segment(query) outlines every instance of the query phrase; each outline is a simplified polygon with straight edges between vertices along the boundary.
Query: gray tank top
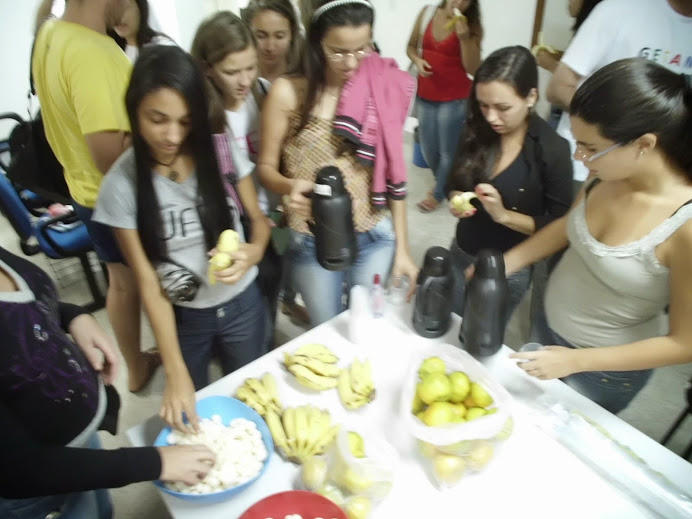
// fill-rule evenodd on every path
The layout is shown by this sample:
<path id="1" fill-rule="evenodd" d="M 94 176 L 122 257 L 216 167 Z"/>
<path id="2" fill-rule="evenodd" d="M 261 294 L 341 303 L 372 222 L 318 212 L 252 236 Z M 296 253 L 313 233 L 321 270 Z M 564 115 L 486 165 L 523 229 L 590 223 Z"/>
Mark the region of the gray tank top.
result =
<path id="1" fill-rule="evenodd" d="M 668 322 L 664 311 L 670 300 L 669 269 L 659 262 L 654 250 L 692 217 L 692 203 L 686 204 L 641 239 L 628 244 L 612 247 L 597 241 L 591 234 L 585 222 L 585 198 L 568 217 L 568 236 L 570 245 L 550 277 L 546 291 L 545 306 L 548 323 L 554 331 L 576 347 L 595 347 L 625 344 L 662 335 L 668 332 Z"/>

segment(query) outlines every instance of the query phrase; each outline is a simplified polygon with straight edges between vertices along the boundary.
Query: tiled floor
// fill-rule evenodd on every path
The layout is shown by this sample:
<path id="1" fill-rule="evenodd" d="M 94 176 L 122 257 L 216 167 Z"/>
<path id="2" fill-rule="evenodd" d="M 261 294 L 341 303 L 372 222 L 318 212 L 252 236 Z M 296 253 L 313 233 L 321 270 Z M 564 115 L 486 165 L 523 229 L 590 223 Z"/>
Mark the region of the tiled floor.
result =
<path id="1" fill-rule="evenodd" d="M 630 407 L 620 415 L 623 419 L 655 439 L 659 439 L 671 424 L 684 405 L 683 387 L 692 375 L 692 365 L 687 365 L 660 369 Z M 414 259 L 420 262 L 427 248 L 434 245 L 448 246 L 454 231 L 454 219 L 443 207 L 430 214 L 420 214 L 414 205 L 432 185 L 432 177 L 429 171 L 409 165 L 409 224 L 410 240 Z M 164 385 L 163 373 L 160 369 L 150 386 L 140 394 L 134 395 L 127 392 L 124 369 L 115 384 L 122 397 L 120 432 L 117 436 L 103 435 L 103 442 L 108 449 L 129 445 L 124 431 L 157 412 Z M 112 491 L 117 519 L 161 519 L 169 517 L 161 500 L 151 483 L 140 483 Z M 74 282 L 60 289 L 64 299 L 72 302 L 84 304 L 89 300 L 86 284 L 81 280 L 79 264 L 70 260 L 52 262 L 38 255 L 34 260 L 56 276 L 62 278 L 69 275 Z M 506 343 L 515 348 L 523 343 L 528 313 L 527 300 L 516 313 L 508 328 Z M 278 334 L 280 344 L 302 333 L 303 329 L 294 325 L 283 315 L 278 315 Z M 20 254 L 16 237 L 7 221 L 0 218 L 0 245 Z M 682 432 L 673 439 L 671 449 L 679 453 L 692 437 L 692 419 L 688 419 Z M 154 346 L 153 336 L 148 328 L 144 331 L 142 344 L 145 349 Z M 105 311 L 96 312 L 96 317 L 106 329 L 111 331 Z M 410 157 L 410 148 L 406 155 Z"/>

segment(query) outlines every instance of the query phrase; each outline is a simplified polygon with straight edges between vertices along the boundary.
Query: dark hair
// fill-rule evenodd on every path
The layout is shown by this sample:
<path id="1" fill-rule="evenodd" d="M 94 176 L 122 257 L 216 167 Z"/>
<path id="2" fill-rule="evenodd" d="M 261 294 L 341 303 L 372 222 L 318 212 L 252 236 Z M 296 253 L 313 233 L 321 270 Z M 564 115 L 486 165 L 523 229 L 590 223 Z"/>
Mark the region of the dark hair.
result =
<path id="1" fill-rule="evenodd" d="M 155 163 L 139 130 L 138 108 L 145 97 L 161 89 L 172 89 L 179 93 L 187 103 L 190 119 L 190 132 L 183 146 L 193 157 L 198 184 L 198 209 L 208 248 L 213 248 L 221 231 L 232 227 L 230 211 L 224 193 L 211 135 L 203 75 L 193 60 L 186 52 L 175 46 L 155 45 L 144 47 L 135 64 L 125 98 L 126 106 L 131 126 L 133 146 L 136 164 L 137 229 L 144 249 L 150 261 L 158 262 L 166 259 L 165 243 L 159 238 L 163 236 L 160 208 L 153 184 L 152 169 Z"/>
<path id="2" fill-rule="evenodd" d="M 603 0 L 583 0 L 582 5 L 579 12 L 575 18 L 575 21 L 573 27 L 573 31 L 576 32 L 581 26 L 587 18 L 596 5 L 600 3 Z"/>
<path id="3" fill-rule="evenodd" d="M 366 25 L 374 26 L 374 8 L 361 4 L 344 4 L 330 9 L 325 12 L 316 20 L 312 20 L 307 28 L 307 42 L 304 57 L 304 73 L 307 80 L 307 86 L 306 97 L 302 108 L 300 128 L 304 127 L 308 122 L 312 111 L 319 96 L 326 86 L 326 79 L 327 61 L 322 48 L 322 41 L 328 31 L 333 28 L 346 26 L 359 27 Z M 328 3 L 333 0 L 323 0 L 317 4 L 316 9 Z"/>
<path id="4" fill-rule="evenodd" d="M 479 0 L 472 0 L 467 9 L 462 13 L 466 16 L 471 36 L 478 38 L 482 38 L 483 34 L 480 9 Z M 448 0 L 443 0 L 437 8 L 444 8 L 446 5 Z"/>
<path id="5" fill-rule="evenodd" d="M 510 85 L 521 98 L 528 97 L 532 90 L 538 88 L 538 72 L 535 58 L 527 48 L 520 46 L 512 46 L 499 49 L 491 54 L 482 62 L 475 75 L 473 86 L 467 102 L 467 118 L 464 132 L 459 145 L 454 171 L 449 179 L 449 187 L 453 190 L 470 191 L 476 184 L 487 181 L 490 177 L 491 171 L 499 152 L 501 136 L 494 131 L 484 117 L 476 96 L 476 88 L 478 84 L 499 81 Z"/>
<path id="6" fill-rule="evenodd" d="M 264 11 L 269 10 L 273 11 L 285 18 L 289 23 L 291 31 L 291 39 L 287 59 L 287 73 L 290 74 L 298 72 L 301 66 L 303 42 L 303 38 L 301 34 L 297 14 L 290 0 L 251 0 L 246 8 L 241 11 L 241 17 L 250 28 L 252 27 L 252 22 L 256 15 Z"/>
<path id="7" fill-rule="evenodd" d="M 658 144 L 670 162 L 676 167 L 684 171 L 688 179 L 692 182 L 692 90 L 688 77 L 668 70 L 662 66 L 643 58 L 630 58 L 616 61 L 600 69 L 587 79 L 577 90 L 570 104 L 570 114 L 598 127 L 599 133 L 609 140 L 620 143 L 628 143 L 648 133 L 656 134 Z"/>
<path id="8" fill-rule="evenodd" d="M 137 29 L 136 37 L 137 47 L 141 49 L 145 45 L 149 43 L 157 36 L 165 36 L 164 34 L 153 29 L 149 23 L 149 15 L 150 11 L 149 7 L 148 0 L 133 0 L 137 5 L 139 12 L 139 25 Z M 118 44 L 124 50 L 128 42 L 124 38 L 117 34 L 114 29 L 109 29 L 108 33 Z"/>
<path id="9" fill-rule="evenodd" d="M 225 59 L 230 54 L 243 51 L 251 47 L 256 48 L 256 42 L 248 26 L 237 16 L 229 11 L 220 11 L 205 19 L 200 25 L 197 30 L 191 46 L 191 54 L 203 71 Z M 205 73 L 204 77 L 209 101 L 209 116 L 212 129 L 214 133 L 222 133 L 226 125 L 225 104 L 223 94 L 211 78 Z M 253 95 L 258 96 L 258 81 L 253 87 Z"/>

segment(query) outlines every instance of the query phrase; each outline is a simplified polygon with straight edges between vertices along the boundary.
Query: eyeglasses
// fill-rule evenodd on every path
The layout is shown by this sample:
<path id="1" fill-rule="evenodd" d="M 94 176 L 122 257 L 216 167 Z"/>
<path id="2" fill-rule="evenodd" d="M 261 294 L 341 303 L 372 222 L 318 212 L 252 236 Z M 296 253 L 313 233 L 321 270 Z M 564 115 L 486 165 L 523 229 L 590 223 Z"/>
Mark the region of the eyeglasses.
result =
<path id="1" fill-rule="evenodd" d="M 582 161 L 585 165 L 597 159 L 602 157 L 612 151 L 622 146 L 627 143 L 617 143 L 603 151 L 597 153 L 588 157 L 587 153 L 583 149 L 582 144 L 577 144 L 575 155 L 577 159 Z"/>
<path id="2" fill-rule="evenodd" d="M 363 59 L 372 53 L 373 49 L 371 44 L 369 44 L 368 47 L 362 50 L 351 53 L 331 53 L 325 50 L 325 54 L 328 60 L 335 63 L 340 63 L 346 60 L 347 57 L 351 57 L 359 61 Z"/>

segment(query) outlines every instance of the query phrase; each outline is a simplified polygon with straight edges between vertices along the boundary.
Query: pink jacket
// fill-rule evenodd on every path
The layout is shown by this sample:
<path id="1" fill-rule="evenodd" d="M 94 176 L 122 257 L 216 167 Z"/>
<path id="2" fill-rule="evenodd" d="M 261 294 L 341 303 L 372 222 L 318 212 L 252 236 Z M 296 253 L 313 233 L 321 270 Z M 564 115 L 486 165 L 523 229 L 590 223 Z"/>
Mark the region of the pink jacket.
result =
<path id="1" fill-rule="evenodd" d="M 362 61 L 356 73 L 343 87 L 338 105 L 334 122 L 334 133 L 343 137 L 357 146 L 356 156 L 359 161 L 368 166 L 374 166 L 372 189 L 372 200 L 375 205 L 384 206 L 387 202 L 387 195 L 393 200 L 403 200 L 407 193 L 406 184 L 407 174 L 403 150 L 403 129 L 415 92 L 416 80 L 406 72 L 400 70 L 395 60 L 373 53 Z"/>

